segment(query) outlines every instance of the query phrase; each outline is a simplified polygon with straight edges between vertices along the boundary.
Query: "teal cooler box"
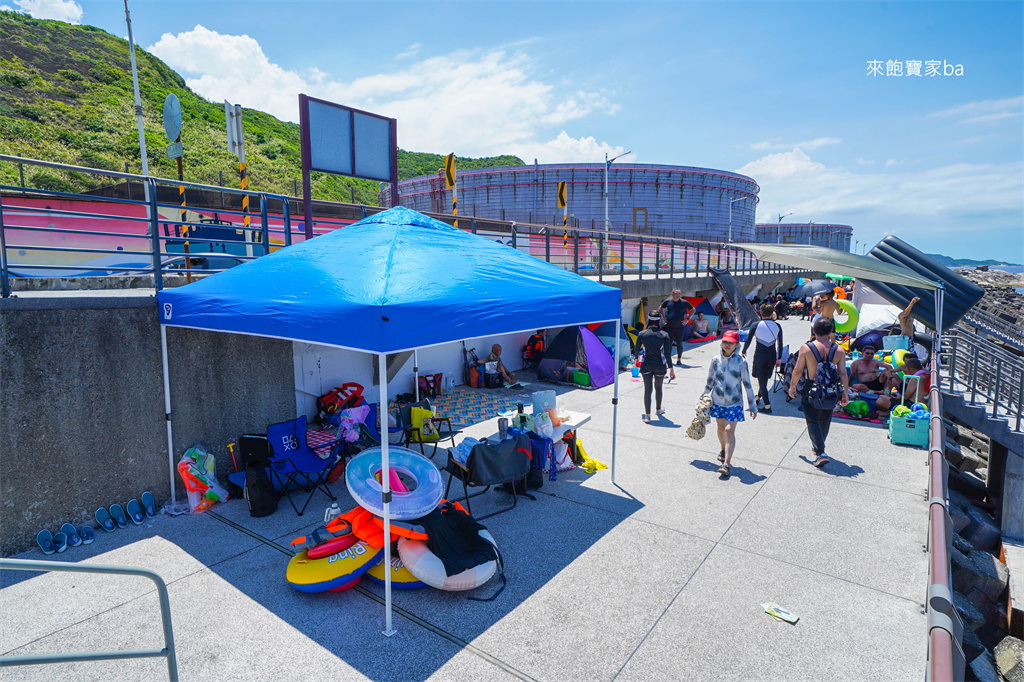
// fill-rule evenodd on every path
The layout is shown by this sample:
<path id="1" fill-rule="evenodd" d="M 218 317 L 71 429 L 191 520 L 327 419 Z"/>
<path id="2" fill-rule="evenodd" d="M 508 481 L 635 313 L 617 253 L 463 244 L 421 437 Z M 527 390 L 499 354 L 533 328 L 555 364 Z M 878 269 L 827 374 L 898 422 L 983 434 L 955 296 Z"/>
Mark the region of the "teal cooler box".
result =
<path id="1" fill-rule="evenodd" d="M 888 428 L 889 439 L 893 445 L 909 445 L 926 448 L 929 438 L 930 419 L 917 419 L 906 417 L 890 417 Z"/>

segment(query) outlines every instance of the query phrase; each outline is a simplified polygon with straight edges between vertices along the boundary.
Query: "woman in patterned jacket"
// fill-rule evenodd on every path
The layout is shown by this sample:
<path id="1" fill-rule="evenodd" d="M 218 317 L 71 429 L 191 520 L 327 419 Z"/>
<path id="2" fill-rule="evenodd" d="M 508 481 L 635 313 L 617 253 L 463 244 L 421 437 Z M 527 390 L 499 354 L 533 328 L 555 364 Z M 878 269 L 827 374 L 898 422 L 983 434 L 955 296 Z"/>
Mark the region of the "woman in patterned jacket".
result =
<path id="1" fill-rule="evenodd" d="M 718 471 L 723 478 L 729 478 L 731 460 L 735 447 L 735 429 L 737 422 L 744 421 L 743 408 L 743 390 L 746 390 L 748 409 L 753 421 L 757 414 L 754 394 L 747 365 L 741 354 L 737 352 L 740 339 L 738 332 L 730 330 L 724 333 L 721 345 L 721 354 L 712 358 L 704 393 L 712 396 L 713 405 L 710 412 L 711 416 L 717 420 L 717 430 L 721 448 L 718 458 L 722 464 Z"/>

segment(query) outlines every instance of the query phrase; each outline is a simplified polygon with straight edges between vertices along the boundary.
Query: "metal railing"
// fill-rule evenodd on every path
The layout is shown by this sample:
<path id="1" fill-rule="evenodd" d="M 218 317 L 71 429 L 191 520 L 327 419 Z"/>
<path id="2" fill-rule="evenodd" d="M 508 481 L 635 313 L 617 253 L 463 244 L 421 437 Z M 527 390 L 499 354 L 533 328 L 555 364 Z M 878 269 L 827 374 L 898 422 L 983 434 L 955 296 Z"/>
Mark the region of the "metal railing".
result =
<path id="1" fill-rule="evenodd" d="M 928 526 L 929 578 L 925 608 L 927 616 L 928 638 L 928 659 L 926 667 L 926 681 L 931 682 L 951 682 L 964 679 L 966 663 L 962 649 L 963 625 L 953 605 L 951 575 L 951 560 L 953 529 L 947 507 L 949 467 L 944 455 L 945 429 L 942 418 L 938 360 L 931 363 L 931 383 L 929 402 L 931 416 L 929 438 L 929 522 Z"/>
<path id="2" fill-rule="evenodd" d="M 988 411 L 987 416 L 1007 419 L 1009 428 L 1021 432 L 1024 401 L 1024 359 L 1008 352 L 961 326 L 956 326 L 943 336 L 943 352 L 946 357 L 949 370 L 949 385 L 952 390 L 961 393 L 965 401 L 972 405 L 983 405 Z"/>
<path id="3" fill-rule="evenodd" d="M 1010 322 L 982 309 L 973 308 L 965 314 L 964 321 L 977 328 L 981 332 L 991 335 L 1015 347 L 1019 350 L 1024 351 L 1024 329 L 1015 325 Z"/>
<path id="4" fill-rule="evenodd" d="M 0 559 L 0 570 L 40 571 L 45 572 L 69 572 L 139 576 L 152 580 L 156 586 L 159 598 L 165 647 L 161 649 L 103 651 L 5 656 L 0 657 L 0 668 L 26 665 L 148 658 L 166 658 L 169 678 L 173 682 L 178 680 L 177 665 L 167 588 L 162 578 L 154 572 L 147 569 L 108 565 L 77 564 L 51 561 Z"/>
<path id="5" fill-rule="evenodd" d="M 291 220 L 293 215 L 301 215 L 299 200 L 295 197 L 60 164 L 0 154 L 0 160 L 79 174 L 92 174 L 128 184 L 127 198 L 0 185 L 0 234 L 0 296 L 9 297 L 11 276 L 147 274 L 153 276 L 155 289 L 163 289 L 162 275 L 173 272 L 190 276 L 219 272 L 307 237 L 304 222 Z M 462 216 L 458 227 L 496 240 L 558 266 L 601 281 L 704 276 L 709 267 L 727 267 L 738 275 L 791 276 L 805 271 L 758 261 L 751 253 L 723 243 L 576 228 L 478 219 Z M 385 209 L 317 201 L 319 205 L 352 218 L 317 218 L 312 227 L 314 237 Z M 210 218 L 182 219 L 177 187 L 208 197 L 219 197 L 219 206 L 194 202 L 184 210 Z M 243 195 L 250 198 L 256 208 L 252 214 L 228 206 L 225 194 L 240 206 Z M 131 198 L 131 183 L 141 184 L 148 199 Z M 89 201 L 87 209 L 72 210 L 70 202 Z M 429 214 L 449 224 L 454 220 L 451 215 Z M 160 201 L 161 187 L 169 201 Z"/>

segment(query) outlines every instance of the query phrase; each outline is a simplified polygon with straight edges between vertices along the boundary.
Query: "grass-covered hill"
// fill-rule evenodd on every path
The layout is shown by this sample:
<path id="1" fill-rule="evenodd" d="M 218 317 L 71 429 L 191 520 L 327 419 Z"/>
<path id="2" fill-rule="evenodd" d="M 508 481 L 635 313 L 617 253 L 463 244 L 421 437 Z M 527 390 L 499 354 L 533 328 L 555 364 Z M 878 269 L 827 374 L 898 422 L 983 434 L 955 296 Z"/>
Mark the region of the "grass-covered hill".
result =
<path id="1" fill-rule="evenodd" d="M 82 166 L 124 171 L 126 161 L 130 172 L 141 173 L 141 168 L 128 42 L 97 28 L 31 18 L 19 13 L 0 11 L 0 153 Z M 176 178 L 176 162 L 167 158 L 162 116 L 163 101 L 170 92 L 178 95 L 183 112 L 184 179 L 216 185 L 223 170 L 225 185 L 237 186 L 237 159 L 227 151 L 223 103 L 207 101 L 187 87 L 183 78 L 160 60 L 136 46 L 136 53 L 145 123 L 147 153 L 151 175 Z M 257 110 L 243 109 L 249 182 L 252 189 L 293 195 L 295 179 L 301 181 L 299 127 Z M 376 206 L 378 183 L 314 173 L 313 196 L 324 200 L 351 201 Z M 27 186 L 64 191 L 85 191 L 106 183 L 99 176 L 26 167 L 24 176 Z M 400 151 L 398 158 L 400 179 L 436 172 L 443 164 L 443 155 Z M 458 160 L 460 169 L 523 164 L 516 156 Z M 19 185 L 17 165 L 0 162 L 0 185 Z"/>

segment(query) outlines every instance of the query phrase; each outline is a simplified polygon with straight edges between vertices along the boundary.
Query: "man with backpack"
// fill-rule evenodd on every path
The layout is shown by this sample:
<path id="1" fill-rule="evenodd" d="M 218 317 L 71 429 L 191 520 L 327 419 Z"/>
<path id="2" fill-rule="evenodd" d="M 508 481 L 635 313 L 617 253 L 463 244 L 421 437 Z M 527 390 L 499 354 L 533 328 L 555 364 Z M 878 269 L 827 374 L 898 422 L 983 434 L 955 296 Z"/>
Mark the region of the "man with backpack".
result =
<path id="1" fill-rule="evenodd" d="M 845 406 L 848 401 L 849 384 L 846 369 L 846 355 L 843 349 L 831 341 L 834 325 L 834 318 L 818 316 L 812 324 L 813 340 L 800 347 L 793 377 L 801 377 L 800 382 L 790 381 L 789 396 L 794 399 L 799 389 L 803 411 L 814 455 L 814 466 L 821 468 L 830 461 L 825 452 L 825 444 L 831 423 L 833 410 L 837 404 Z"/>

